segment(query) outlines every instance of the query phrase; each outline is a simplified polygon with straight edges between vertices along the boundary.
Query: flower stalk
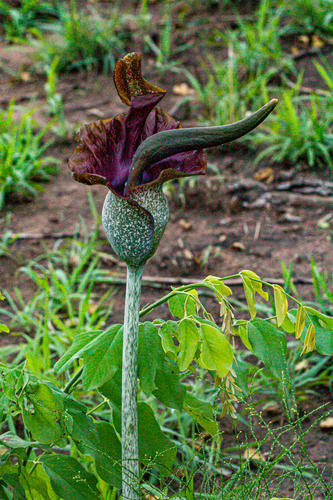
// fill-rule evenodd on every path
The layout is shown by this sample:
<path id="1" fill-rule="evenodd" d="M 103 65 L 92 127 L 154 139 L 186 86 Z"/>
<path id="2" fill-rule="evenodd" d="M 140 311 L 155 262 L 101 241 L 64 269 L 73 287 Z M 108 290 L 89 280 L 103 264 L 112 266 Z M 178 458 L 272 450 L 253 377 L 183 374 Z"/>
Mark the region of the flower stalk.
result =
<path id="1" fill-rule="evenodd" d="M 127 266 L 127 276 L 124 321 L 123 349 L 122 372 L 122 481 L 123 485 L 122 498 L 125 500 L 139 500 L 139 463 L 138 440 L 138 418 L 137 399 L 138 385 L 137 381 L 138 365 L 138 342 L 140 302 L 142 275 L 144 266 L 137 267 Z"/>

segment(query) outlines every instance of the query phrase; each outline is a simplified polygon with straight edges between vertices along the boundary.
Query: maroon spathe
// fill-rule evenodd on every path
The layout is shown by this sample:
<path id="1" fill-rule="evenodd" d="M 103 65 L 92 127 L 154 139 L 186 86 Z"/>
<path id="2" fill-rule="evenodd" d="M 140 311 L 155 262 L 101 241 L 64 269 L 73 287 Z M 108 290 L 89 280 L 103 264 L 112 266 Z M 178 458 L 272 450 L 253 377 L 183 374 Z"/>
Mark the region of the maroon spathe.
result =
<path id="1" fill-rule="evenodd" d="M 165 92 L 157 87 L 152 86 L 141 77 L 141 54 L 131 54 L 117 62 L 114 74 L 114 78 L 119 96 L 126 104 L 130 103 L 130 108 L 128 112 L 117 116 L 112 119 L 97 121 L 82 127 L 77 136 L 78 145 L 69 161 L 69 167 L 77 181 L 87 184 L 103 184 L 116 194 L 123 197 L 134 155 L 137 149 L 146 138 L 162 131 L 180 128 L 180 123 L 162 110 L 156 106 L 163 97 Z M 155 184 L 173 178 L 206 173 L 206 159 L 203 150 L 189 152 L 176 154 L 150 166 L 143 173 L 142 184 Z"/>

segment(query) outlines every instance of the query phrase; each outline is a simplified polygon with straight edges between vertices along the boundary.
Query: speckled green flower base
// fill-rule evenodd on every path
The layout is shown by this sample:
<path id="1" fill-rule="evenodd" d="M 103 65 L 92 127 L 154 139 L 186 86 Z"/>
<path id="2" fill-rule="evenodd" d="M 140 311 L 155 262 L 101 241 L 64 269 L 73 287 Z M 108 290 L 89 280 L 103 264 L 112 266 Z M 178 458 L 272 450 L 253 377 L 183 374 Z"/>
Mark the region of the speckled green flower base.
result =
<path id="1" fill-rule="evenodd" d="M 163 193 L 161 185 L 156 185 L 148 188 L 141 187 L 132 193 L 132 198 L 124 198 L 116 195 L 111 191 L 108 192 L 104 203 L 102 215 L 102 223 L 107 237 L 116 255 L 130 266 L 135 267 L 142 266 L 155 252 L 162 236 L 169 218 L 169 212 L 168 203 Z"/>

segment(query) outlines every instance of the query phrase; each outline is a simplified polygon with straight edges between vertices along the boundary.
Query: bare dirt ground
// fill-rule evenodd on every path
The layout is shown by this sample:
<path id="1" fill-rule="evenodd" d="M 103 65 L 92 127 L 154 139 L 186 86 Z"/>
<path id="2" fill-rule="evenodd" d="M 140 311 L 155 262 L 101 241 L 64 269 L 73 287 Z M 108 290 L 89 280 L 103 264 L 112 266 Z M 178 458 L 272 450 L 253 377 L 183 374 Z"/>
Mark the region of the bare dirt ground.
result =
<path id="1" fill-rule="evenodd" d="M 293 262 L 296 287 L 302 299 L 314 299 L 311 284 L 311 258 L 315 261 L 323 272 L 332 273 L 333 266 L 332 227 L 325 227 L 321 222 L 329 218 L 332 213 L 333 179 L 328 171 L 307 171 L 302 163 L 290 169 L 283 165 L 274 165 L 268 172 L 265 163 L 253 168 L 253 158 L 246 149 L 234 143 L 210 152 L 207 158 L 218 167 L 197 180 L 194 185 L 184 183 L 183 190 L 185 205 L 180 204 L 179 186 L 170 198 L 170 219 L 159 249 L 146 266 L 145 275 L 154 278 L 196 279 L 212 274 L 221 277 L 234 274 L 243 269 L 250 269 L 266 279 L 282 280 L 281 259 L 288 266 Z M 99 213 L 107 191 L 103 186 L 87 187 L 74 181 L 67 167 L 67 161 L 75 147 L 74 137 L 64 141 L 58 140 L 47 152 L 60 160 L 59 171 L 45 187 L 44 191 L 31 201 L 10 198 L 0 216 L 0 235 L 9 229 L 15 234 L 23 233 L 32 237 L 19 239 L 10 247 L 12 255 L 0 257 L 0 289 L 7 289 L 11 294 L 16 285 L 28 300 L 34 292 L 32 282 L 19 271 L 20 266 L 42 253 L 55 242 L 50 236 L 75 233 L 80 217 L 89 225 L 93 222 L 86 191 L 91 190 Z M 60 76 L 59 92 L 63 95 L 66 119 L 73 124 L 86 123 L 127 111 L 118 98 L 111 77 L 98 74 L 83 75 L 73 73 Z M 0 72 L 0 105 L 5 108 L 12 99 L 25 106 L 33 97 L 35 106 L 45 105 L 44 80 L 33 72 L 33 62 L 27 49 L 14 50 L 2 44 L 0 48 L 2 60 L 15 71 L 26 71 L 30 76 L 28 81 L 15 80 L 7 72 Z M 328 481 L 331 476 L 333 455 L 333 435 L 320 430 L 317 424 L 307 436 L 309 454 L 312 459 L 327 464 L 325 476 Z M 162 78 L 156 73 L 151 55 L 143 59 L 143 73 L 148 80 L 167 89 L 168 93 L 161 105 L 168 113 L 182 99 L 172 91 L 174 85 L 185 82 L 181 75 L 168 73 Z M 301 403 L 301 412 L 308 412 L 327 402 L 332 409 L 332 398 L 328 388 L 321 388 L 317 395 Z M 113 322 L 121 322 L 124 299 L 124 287 L 119 286 L 113 307 Z M 142 305 L 152 302 L 165 293 L 165 289 L 143 285 Z M 311 56 L 302 58 L 300 65 L 309 72 L 304 75 L 312 85 L 324 86 L 323 82 L 314 81 Z M 229 421 L 225 420 L 221 423 L 226 445 L 233 442 L 235 433 Z M 197 117 L 190 111 L 183 123 L 184 127 L 198 125 Z M 109 262 L 104 265 L 113 273 L 124 274 L 124 267 Z M 190 66 L 195 66 L 198 48 L 187 55 Z M 244 299 L 241 287 L 234 286 L 233 291 L 238 300 Z M 39 123 L 47 123 L 48 117 L 40 110 L 37 115 Z M 162 306 L 158 313 L 159 317 L 167 317 L 168 309 Z M 309 428 L 317 416 L 307 418 L 304 425 Z M 106 239 L 102 250 L 112 254 Z M 290 497 L 289 483 L 281 493 Z M 11 343 L 11 337 L 3 335 L 2 343 Z M 186 38 L 191 39 L 196 33 L 187 33 Z M 287 445 L 290 437 L 286 436 L 284 440 Z M 258 435 L 262 432 L 258 423 Z"/>

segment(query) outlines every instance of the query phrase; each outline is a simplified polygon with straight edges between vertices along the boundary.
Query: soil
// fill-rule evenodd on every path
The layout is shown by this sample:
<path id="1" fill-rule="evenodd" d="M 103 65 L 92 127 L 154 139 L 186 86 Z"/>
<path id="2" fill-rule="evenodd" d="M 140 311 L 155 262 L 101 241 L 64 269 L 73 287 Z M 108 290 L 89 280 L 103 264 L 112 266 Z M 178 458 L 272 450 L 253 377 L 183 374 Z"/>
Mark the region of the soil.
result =
<path id="1" fill-rule="evenodd" d="M 312 258 L 323 272 L 330 274 L 333 268 L 332 225 L 325 224 L 333 213 L 332 199 L 333 189 L 331 172 L 322 170 L 309 171 L 303 163 L 292 166 L 276 164 L 268 172 L 266 163 L 253 167 L 253 156 L 241 145 L 234 143 L 208 152 L 208 161 L 217 167 L 192 183 L 175 184 L 170 200 L 170 220 L 158 250 L 146 265 L 145 276 L 159 278 L 200 279 L 210 274 L 222 277 L 235 274 L 243 269 L 250 269 L 265 279 L 282 280 L 281 260 L 288 267 L 293 264 L 293 276 L 299 295 L 305 300 L 314 300 L 311 278 Z M 57 139 L 47 152 L 59 160 L 59 171 L 45 186 L 44 191 L 30 201 L 11 197 L 0 215 L 0 236 L 9 230 L 16 234 L 32 235 L 40 232 L 44 237 L 17 240 L 10 248 L 11 256 L 0 256 L 0 288 L 12 292 L 17 286 L 28 301 L 34 291 L 31 281 L 19 271 L 19 266 L 46 251 L 56 241 L 48 237 L 61 233 L 75 233 L 81 217 L 88 225 L 92 224 L 92 217 L 87 198 L 87 190 L 91 191 L 99 214 L 107 191 L 103 186 L 88 187 L 75 182 L 66 164 L 75 146 L 74 134 L 64 140 Z M 117 96 L 111 77 L 95 73 L 85 74 L 70 73 L 61 76 L 58 91 L 63 95 L 66 120 L 75 126 L 128 111 Z M 12 48 L 2 42 L 0 46 L 1 59 L 19 78 L 14 78 L 6 71 L 0 71 L 0 104 L 5 108 L 12 99 L 20 104 L 39 107 L 35 117 L 40 124 L 47 124 L 49 118 L 43 108 L 45 102 L 44 79 L 35 73 L 33 56 L 26 47 Z M 174 85 L 187 81 L 180 73 L 165 72 L 162 76 L 155 70 L 153 54 L 143 58 L 143 71 L 146 79 L 169 90 L 161 105 L 167 111 L 174 110 L 183 98 L 173 91 Z M 326 464 L 323 477 L 328 481 L 332 476 L 333 436 L 330 432 L 323 433 L 317 422 L 306 437 L 310 459 Z M 201 24 L 206 32 L 211 23 L 219 23 L 216 29 L 231 23 L 215 13 L 207 14 L 202 7 L 189 16 L 194 27 Z M 309 413 L 326 402 L 333 409 L 331 394 L 327 388 L 321 388 L 310 398 L 300 403 L 300 411 Z M 309 50 L 309 55 L 302 58 L 299 63 L 305 74 L 305 84 L 318 88 L 327 88 L 313 68 L 313 54 Z M 156 300 L 167 290 L 163 285 L 159 287 L 143 285 L 142 306 Z M 124 300 L 124 287 L 120 285 L 114 298 L 112 322 L 121 322 Z M 185 53 L 190 67 L 198 68 L 203 41 L 201 36 L 200 43 Z M 178 43 L 195 39 L 197 32 L 184 24 L 176 31 Z M 225 446 L 235 444 L 235 433 L 229 420 L 225 419 L 220 423 L 225 436 Z M 194 106 L 186 111 L 183 127 L 199 125 Z M 287 481 L 278 493 L 288 497 L 292 496 L 291 483 Z M 124 274 L 124 266 L 108 262 L 110 272 Z M 234 286 L 233 292 L 237 300 L 244 300 L 241 287 Z M 169 318 L 166 306 L 158 309 L 158 317 Z M 318 415 L 305 420 L 304 425 L 308 430 Z M 159 18 L 158 4 L 152 4 L 155 20 Z M 105 238 L 102 251 L 113 254 Z M 4 334 L 1 342 L 6 345 L 13 340 Z M 259 421 L 254 423 L 259 436 L 262 431 Z M 291 437 L 287 435 L 280 439 L 287 445 Z M 220 52 L 217 46 L 210 48 L 215 55 Z M 225 15 L 233 16 L 232 10 Z M 318 493 L 317 499 L 325 498 Z M 23 71 L 27 77 L 22 80 Z"/>

